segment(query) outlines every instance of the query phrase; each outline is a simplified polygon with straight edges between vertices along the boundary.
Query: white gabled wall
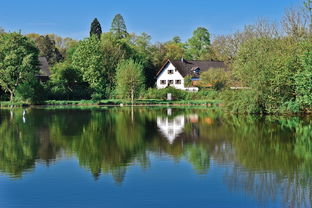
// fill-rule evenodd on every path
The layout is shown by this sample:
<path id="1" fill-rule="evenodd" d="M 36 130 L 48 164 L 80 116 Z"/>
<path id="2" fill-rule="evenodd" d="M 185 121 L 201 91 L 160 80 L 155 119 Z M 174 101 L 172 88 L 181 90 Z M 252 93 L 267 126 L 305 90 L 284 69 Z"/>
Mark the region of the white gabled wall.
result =
<path id="1" fill-rule="evenodd" d="M 184 85 L 184 78 L 176 69 L 173 64 L 169 62 L 169 63 L 158 76 L 157 79 L 156 85 L 157 89 L 161 89 L 167 87 L 169 82 L 169 80 L 173 80 L 173 84 L 169 85 L 176 88 L 177 89 L 194 91 L 198 91 L 198 88 L 196 87 L 191 87 L 185 88 Z M 168 74 L 168 70 L 173 70 L 173 74 Z M 176 80 L 181 80 L 181 84 L 176 84 Z M 161 84 L 161 80 L 165 80 L 166 82 L 166 84 Z"/>

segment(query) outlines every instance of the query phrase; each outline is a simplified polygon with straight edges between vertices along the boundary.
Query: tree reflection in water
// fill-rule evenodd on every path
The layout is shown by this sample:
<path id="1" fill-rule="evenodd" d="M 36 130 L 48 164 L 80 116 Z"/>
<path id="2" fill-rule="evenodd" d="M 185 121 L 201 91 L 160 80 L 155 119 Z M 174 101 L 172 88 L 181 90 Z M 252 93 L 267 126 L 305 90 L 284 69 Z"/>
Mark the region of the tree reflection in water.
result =
<path id="1" fill-rule="evenodd" d="M 103 174 L 111 174 L 117 183 L 122 183 L 126 175 L 127 167 L 138 164 L 143 168 L 151 167 L 150 155 L 169 155 L 174 161 L 187 160 L 198 174 L 208 174 L 211 164 L 222 165 L 226 170 L 224 181 L 232 191 L 242 191 L 255 197 L 262 202 L 282 196 L 286 207 L 310 207 L 312 203 L 312 132 L 312 120 L 308 118 L 267 117 L 237 116 L 222 115 L 222 113 L 203 108 L 193 109 L 174 108 L 169 110 L 165 108 L 134 108 L 133 114 L 130 108 L 66 108 L 62 109 L 28 109 L 26 119 L 23 120 L 23 109 L 5 110 L 0 110 L 0 171 L 15 178 L 21 178 L 25 172 L 30 171 L 35 167 L 36 162 L 42 162 L 48 165 L 60 158 L 68 156 L 75 156 L 81 166 L 89 170 L 96 180 Z"/>

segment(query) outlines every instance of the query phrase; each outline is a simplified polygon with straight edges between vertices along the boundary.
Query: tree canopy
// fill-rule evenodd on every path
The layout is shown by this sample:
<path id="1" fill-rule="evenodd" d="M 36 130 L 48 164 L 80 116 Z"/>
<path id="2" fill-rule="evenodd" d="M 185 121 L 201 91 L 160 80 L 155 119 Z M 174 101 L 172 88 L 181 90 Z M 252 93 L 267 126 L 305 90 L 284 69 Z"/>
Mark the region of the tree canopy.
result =
<path id="1" fill-rule="evenodd" d="M 110 30 L 116 37 L 120 39 L 121 38 L 125 38 L 128 34 L 126 25 L 124 20 L 121 14 L 116 14 L 111 24 L 111 28 Z"/>
<path id="2" fill-rule="evenodd" d="M 13 100 L 16 90 L 19 85 L 28 81 L 35 78 L 39 71 L 38 64 L 38 50 L 31 40 L 22 35 L 18 33 L 4 33 L 0 35 L 0 85 L 4 91 L 10 93 L 10 100 Z"/>
<path id="3" fill-rule="evenodd" d="M 206 59 L 209 57 L 210 49 L 210 34 L 206 28 L 202 27 L 198 27 L 197 29 L 193 31 L 193 34 L 191 38 L 189 40 L 188 38 L 187 47 L 188 47 L 187 52 L 188 58 L 194 60 L 201 60 Z"/>
<path id="4" fill-rule="evenodd" d="M 92 36 L 91 38 L 81 41 L 78 47 L 73 55 L 73 66 L 81 71 L 82 75 L 84 81 L 88 83 L 93 91 L 98 94 L 105 95 L 108 82 L 107 78 L 108 74 L 106 70 L 104 65 L 103 50 L 101 44 L 97 38 Z"/>
<path id="5" fill-rule="evenodd" d="M 51 39 L 49 35 L 44 35 L 46 36 L 40 36 L 36 38 L 35 39 L 35 43 L 40 52 L 39 55 L 47 58 L 49 65 L 53 65 L 63 60 L 63 57 L 59 50 L 56 46 L 55 41 Z"/>
<path id="6" fill-rule="evenodd" d="M 131 98 L 132 102 L 139 94 L 140 90 L 144 89 L 144 83 L 143 66 L 140 64 L 130 59 L 130 60 L 121 61 L 117 68 L 116 79 L 116 91 L 118 95 L 122 98 Z"/>
<path id="7" fill-rule="evenodd" d="M 92 37 L 94 35 L 98 38 L 100 39 L 102 32 L 101 24 L 100 23 L 96 17 L 92 22 L 91 24 L 90 33 L 90 37 Z"/>

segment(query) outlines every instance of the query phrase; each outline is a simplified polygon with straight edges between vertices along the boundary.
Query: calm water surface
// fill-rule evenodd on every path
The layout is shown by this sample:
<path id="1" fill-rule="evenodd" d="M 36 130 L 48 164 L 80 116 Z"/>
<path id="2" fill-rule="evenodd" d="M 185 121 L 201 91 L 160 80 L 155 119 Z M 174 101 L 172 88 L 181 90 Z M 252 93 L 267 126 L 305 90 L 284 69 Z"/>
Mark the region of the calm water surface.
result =
<path id="1" fill-rule="evenodd" d="M 295 117 L 260 117 L 224 115 L 217 111 L 200 108 L 161 108 L 157 107 L 133 108 L 67 108 L 51 109 L 43 108 L 27 109 L 23 117 L 23 109 L 0 109 L 0 207 L 227 207 L 231 208 L 248 207 L 312 207 L 312 119 Z"/>

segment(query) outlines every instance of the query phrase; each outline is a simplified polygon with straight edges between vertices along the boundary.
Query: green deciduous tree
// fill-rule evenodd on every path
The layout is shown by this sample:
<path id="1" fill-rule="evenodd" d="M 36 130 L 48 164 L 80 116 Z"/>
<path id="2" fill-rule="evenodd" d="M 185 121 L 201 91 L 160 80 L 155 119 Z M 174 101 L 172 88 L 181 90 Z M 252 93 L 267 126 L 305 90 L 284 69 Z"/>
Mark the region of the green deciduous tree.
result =
<path id="1" fill-rule="evenodd" d="M 143 69 L 142 65 L 132 60 L 125 60 L 120 63 L 117 68 L 116 77 L 116 91 L 118 95 L 122 98 L 131 98 L 131 99 L 133 103 L 134 98 L 138 96 L 140 91 L 140 90 L 144 88 L 144 81 Z"/>
<path id="2" fill-rule="evenodd" d="M 128 34 L 126 25 L 124 20 L 121 14 L 116 14 L 112 22 L 110 31 L 118 38 L 120 39 L 121 38 L 125 38 Z"/>
<path id="3" fill-rule="evenodd" d="M 82 76 L 82 72 L 79 70 L 75 68 L 70 64 L 66 62 L 62 63 L 59 63 L 53 66 L 52 71 L 51 79 L 50 81 L 52 85 L 52 93 L 54 97 L 53 97 L 55 100 L 55 97 L 59 99 L 65 98 L 70 99 L 85 99 L 89 97 L 89 87 L 87 83 L 83 82 Z"/>
<path id="4" fill-rule="evenodd" d="M 94 34 L 97 38 L 100 38 L 102 33 L 102 29 L 100 23 L 96 17 L 92 22 L 91 25 L 90 32 L 90 36 L 91 38 Z"/>
<path id="5" fill-rule="evenodd" d="M 33 104 L 41 104 L 44 99 L 45 99 L 45 95 L 44 88 L 42 84 L 39 80 L 34 78 L 35 79 L 30 79 L 22 83 L 17 87 L 15 97 L 16 100 L 27 102 Z"/>
<path id="6" fill-rule="evenodd" d="M 172 42 L 177 43 L 181 43 L 181 38 L 178 36 L 176 36 L 172 38 Z"/>
<path id="7" fill-rule="evenodd" d="M 205 59 L 209 56 L 210 50 L 210 34 L 207 29 L 203 27 L 199 27 L 193 32 L 193 36 L 188 40 L 187 45 L 188 46 L 187 51 L 188 56 L 186 57 L 189 59 L 198 60 Z"/>
<path id="8" fill-rule="evenodd" d="M 190 75 L 188 75 L 184 77 L 184 86 L 187 87 L 192 87 L 193 86 L 192 81 L 192 76 Z"/>
<path id="9" fill-rule="evenodd" d="M 165 51 L 166 49 L 165 59 L 168 59 L 179 60 L 184 57 L 185 51 L 183 46 L 184 45 L 180 43 L 170 42 L 165 44 Z"/>
<path id="10" fill-rule="evenodd" d="M 3 90 L 10 94 L 10 100 L 13 100 L 17 87 L 22 84 L 30 80 L 36 79 L 36 74 L 37 76 L 39 70 L 38 65 L 38 50 L 33 43 L 29 39 L 22 35 L 18 33 L 4 33 L 0 35 L 0 84 Z"/>
<path id="11" fill-rule="evenodd" d="M 229 74 L 224 69 L 220 68 L 221 69 L 213 69 L 202 73 L 200 77 L 200 84 L 205 85 L 203 86 L 211 85 L 215 90 L 219 90 L 223 89 L 226 85 L 229 79 Z"/>
<path id="12" fill-rule="evenodd" d="M 296 83 L 295 76 L 302 68 L 299 57 L 302 53 L 302 49 L 298 43 L 292 38 L 285 37 L 280 39 L 270 38 L 257 38 L 246 42 L 240 49 L 234 65 L 234 74 L 236 79 L 240 82 L 243 87 L 250 87 L 250 89 L 243 92 L 236 92 L 236 97 L 232 97 L 233 102 L 236 109 L 241 112 L 258 113 L 277 113 L 283 111 L 288 111 L 297 112 L 298 108 L 296 102 Z"/>
<path id="13" fill-rule="evenodd" d="M 121 44 L 118 39 L 117 41 L 113 34 L 111 33 L 107 33 L 103 35 L 102 36 L 101 41 L 101 45 L 103 52 L 103 58 L 105 69 L 107 73 L 107 78 L 108 82 L 107 93 L 111 95 L 113 94 L 113 91 L 116 84 L 115 82 L 116 70 L 117 66 L 121 60 L 125 59 L 127 57 L 132 57 L 132 53 L 134 53 L 134 50 L 128 44 L 128 42 L 124 41 Z"/>
<path id="14" fill-rule="evenodd" d="M 106 89 L 108 85 L 108 80 L 107 78 L 108 74 L 104 65 L 103 49 L 100 42 L 97 37 L 91 37 L 80 42 L 78 47 L 73 55 L 73 67 L 74 67 L 81 71 L 84 81 L 88 83 L 94 92 L 100 94 L 104 97 L 106 94 Z"/>
<path id="15" fill-rule="evenodd" d="M 308 42 L 304 44 L 308 47 L 302 56 L 300 57 L 302 65 L 302 69 L 297 72 L 295 76 L 296 92 L 296 101 L 303 111 L 307 108 L 311 108 L 312 104 L 312 51 L 312 47 L 309 42 Z"/>

